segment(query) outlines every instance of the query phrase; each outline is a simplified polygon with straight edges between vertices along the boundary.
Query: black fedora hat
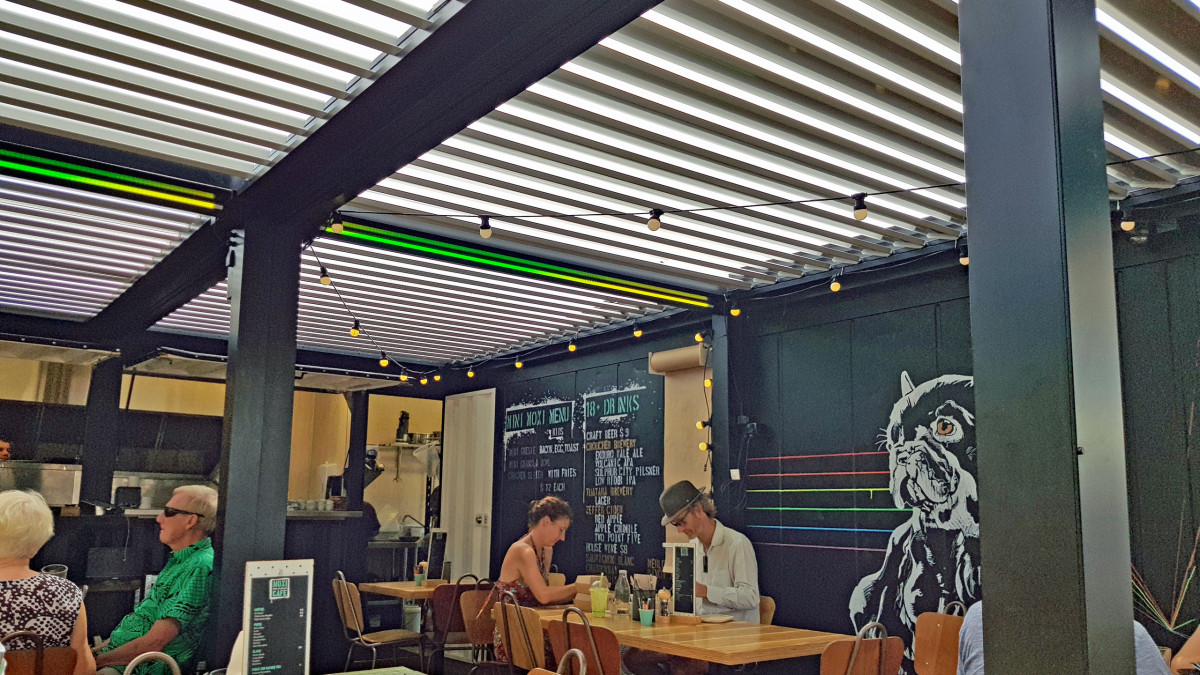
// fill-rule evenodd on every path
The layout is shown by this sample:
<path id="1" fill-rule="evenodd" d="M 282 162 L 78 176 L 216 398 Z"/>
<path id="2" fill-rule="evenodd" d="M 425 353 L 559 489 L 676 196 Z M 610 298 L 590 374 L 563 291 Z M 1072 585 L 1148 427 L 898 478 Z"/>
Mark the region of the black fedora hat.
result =
<path id="1" fill-rule="evenodd" d="M 704 492 L 698 489 L 689 480 L 682 480 L 670 486 L 660 495 L 659 503 L 664 515 L 661 523 L 664 527 L 684 514 L 703 497 Z"/>

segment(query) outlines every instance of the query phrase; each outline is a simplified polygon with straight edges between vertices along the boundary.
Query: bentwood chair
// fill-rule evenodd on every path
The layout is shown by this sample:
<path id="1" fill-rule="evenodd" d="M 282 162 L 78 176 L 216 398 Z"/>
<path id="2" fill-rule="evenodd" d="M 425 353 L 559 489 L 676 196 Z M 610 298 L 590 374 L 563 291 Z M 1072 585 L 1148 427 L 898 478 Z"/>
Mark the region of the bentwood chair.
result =
<path id="1" fill-rule="evenodd" d="M 946 613 L 925 612 L 917 617 L 913 641 L 914 669 L 918 675 L 954 675 L 957 670 L 959 632 L 963 623 L 964 605 L 959 602 L 950 602 L 945 609 Z M 957 606 L 959 614 L 954 616 L 955 606 Z"/>
<path id="2" fill-rule="evenodd" d="M 460 596 L 459 600 L 468 640 L 473 646 L 473 660 L 477 662 L 494 658 L 493 649 L 493 642 L 496 625 L 492 612 L 484 610 L 492 594 L 492 590 L 477 589 L 463 592 Z M 491 582 L 482 579 L 480 585 Z"/>
<path id="3" fill-rule="evenodd" d="M 601 626 L 592 626 L 585 613 L 576 607 L 569 607 L 563 611 L 562 619 L 549 622 L 547 627 L 554 655 L 560 662 L 560 671 L 570 652 L 582 651 L 584 671 L 591 672 L 595 675 L 621 675 L 621 657 L 619 641 L 611 630 Z M 578 615 L 580 621 L 572 621 L 569 616 L 573 614 Z M 574 672 L 573 675 L 582 675 L 582 672 Z"/>
<path id="4" fill-rule="evenodd" d="M 465 592 L 482 590 L 490 587 L 490 582 L 483 584 L 475 574 L 464 574 L 453 584 L 443 584 L 435 588 L 431 599 L 433 611 L 433 653 L 452 651 L 470 651 L 474 654 L 476 647 L 468 633 L 463 608 L 460 601 Z M 473 579 L 474 583 L 467 583 L 467 579 Z"/>
<path id="5" fill-rule="evenodd" d="M 19 640 L 26 640 L 34 643 L 34 649 L 7 650 L 3 658 L 7 663 L 5 675 L 58 675 L 64 673 L 68 674 L 73 672 L 77 658 L 76 652 L 71 647 L 57 647 L 45 648 L 42 636 L 33 631 L 17 631 L 0 638 L 0 642 L 7 646 Z"/>
<path id="6" fill-rule="evenodd" d="M 759 611 L 760 625 L 771 625 L 776 611 L 776 602 L 770 597 L 760 595 Z"/>
<path id="7" fill-rule="evenodd" d="M 500 594 L 500 601 L 494 608 L 497 623 L 502 626 L 501 641 L 508 653 L 510 666 L 524 670 L 531 670 L 535 668 L 546 668 L 546 651 L 540 619 L 536 611 L 527 607 L 522 607 L 512 590 Z"/>
<path id="8" fill-rule="evenodd" d="M 355 648 L 360 647 L 370 649 L 372 654 L 371 669 L 376 668 L 379 647 L 392 647 L 397 654 L 400 646 L 419 646 L 421 670 L 425 670 L 425 636 L 420 633 L 399 629 L 394 629 L 365 633 L 361 597 L 357 586 L 347 582 L 343 572 L 337 571 L 337 577 L 331 582 L 343 628 L 344 635 L 349 645 L 344 671 L 348 671 Z"/>

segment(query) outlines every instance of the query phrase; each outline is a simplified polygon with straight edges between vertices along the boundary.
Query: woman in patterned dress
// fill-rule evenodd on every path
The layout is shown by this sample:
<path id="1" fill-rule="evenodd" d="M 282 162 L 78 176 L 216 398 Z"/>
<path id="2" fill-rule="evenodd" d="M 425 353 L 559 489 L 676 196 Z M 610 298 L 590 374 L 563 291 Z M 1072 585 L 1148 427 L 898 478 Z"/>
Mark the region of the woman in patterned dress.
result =
<path id="1" fill-rule="evenodd" d="M 569 504 L 560 498 L 548 496 L 531 502 L 528 517 L 529 532 L 510 546 L 502 563 L 499 578 L 495 584 L 492 599 L 498 602 L 502 592 L 513 591 L 521 606 L 533 606 L 566 603 L 573 599 L 577 591 L 573 584 L 555 587 L 549 586 L 546 579 L 550 568 L 554 545 L 563 540 L 571 522 L 571 510 Z M 508 655 L 500 640 L 500 623 L 494 633 L 495 652 L 499 660 L 508 661 Z M 491 611 L 486 604 L 483 611 Z"/>
<path id="2" fill-rule="evenodd" d="M 63 578 L 40 574 L 30 569 L 30 561 L 53 534 L 53 515 L 43 499 L 37 492 L 12 490 L 0 492 L 0 636 L 16 631 L 34 631 L 43 637 L 45 647 L 71 647 L 78 655 L 73 675 L 92 675 L 96 669 L 94 657 L 87 644 L 87 622 L 80 589 L 73 583 Z M 31 641 L 23 644 L 15 640 L 6 647 L 10 649 L 34 648 Z"/>

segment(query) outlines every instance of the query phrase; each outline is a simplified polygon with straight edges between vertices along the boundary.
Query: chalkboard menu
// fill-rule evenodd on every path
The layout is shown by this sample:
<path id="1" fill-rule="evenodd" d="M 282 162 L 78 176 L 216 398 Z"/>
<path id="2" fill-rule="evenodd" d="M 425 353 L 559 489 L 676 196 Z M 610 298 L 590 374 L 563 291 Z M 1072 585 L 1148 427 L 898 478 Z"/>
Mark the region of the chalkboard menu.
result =
<path id="1" fill-rule="evenodd" d="M 559 571 L 568 575 L 604 573 L 614 580 L 619 568 L 634 573 L 661 574 L 663 533 L 657 500 L 662 491 L 663 439 L 663 393 L 661 377 L 649 375 L 643 360 L 517 383 L 501 389 L 501 402 L 504 407 L 501 506 L 496 530 L 505 547 L 524 533 L 529 502 L 550 494 L 570 502 L 575 516 L 565 541 L 554 547 L 554 561 Z"/>
<path id="2" fill-rule="evenodd" d="M 244 646 L 243 667 L 246 674 L 305 675 L 309 672 L 309 647 L 313 565 L 313 560 L 290 560 L 286 561 L 255 561 L 247 563 L 243 615 Z"/>
<path id="3" fill-rule="evenodd" d="M 696 545 L 689 542 L 681 544 L 674 543 L 665 545 L 673 549 L 673 591 L 674 613 L 688 615 L 697 613 L 697 604 L 695 594 L 696 571 L 698 554 Z"/>

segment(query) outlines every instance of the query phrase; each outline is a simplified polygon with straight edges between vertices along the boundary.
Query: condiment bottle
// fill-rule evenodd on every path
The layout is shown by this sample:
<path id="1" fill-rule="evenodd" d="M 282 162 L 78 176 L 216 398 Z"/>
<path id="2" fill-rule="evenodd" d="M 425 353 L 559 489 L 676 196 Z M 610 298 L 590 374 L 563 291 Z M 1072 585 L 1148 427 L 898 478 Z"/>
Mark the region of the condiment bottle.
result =
<path id="1" fill-rule="evenodd" d="M 626 570 L 620 570 L 614 591 L 615 615 L 630 615 L 631 595 L 630 586 Z"/>

